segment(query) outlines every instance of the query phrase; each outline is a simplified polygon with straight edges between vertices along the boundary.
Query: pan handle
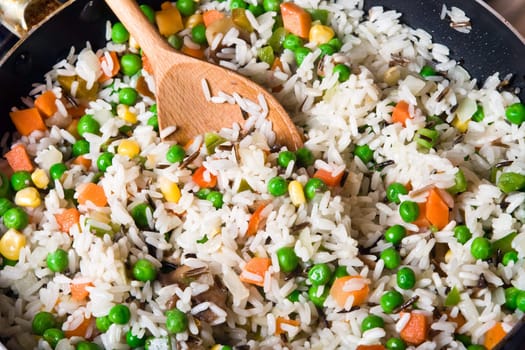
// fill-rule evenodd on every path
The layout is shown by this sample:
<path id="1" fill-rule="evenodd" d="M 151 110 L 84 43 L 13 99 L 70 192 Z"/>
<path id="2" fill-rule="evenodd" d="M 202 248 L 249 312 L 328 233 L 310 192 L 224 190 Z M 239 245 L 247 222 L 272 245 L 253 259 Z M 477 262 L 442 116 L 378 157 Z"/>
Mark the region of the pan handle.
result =
<path id="1" fill-rule="evenodd" d="M 18 37 L 20 38 L 26 35 L 33 26 L 39 23 L 60 8 L 63 3 L 58 0 L 4 0 L 0 2 L 0 23 Z"/>

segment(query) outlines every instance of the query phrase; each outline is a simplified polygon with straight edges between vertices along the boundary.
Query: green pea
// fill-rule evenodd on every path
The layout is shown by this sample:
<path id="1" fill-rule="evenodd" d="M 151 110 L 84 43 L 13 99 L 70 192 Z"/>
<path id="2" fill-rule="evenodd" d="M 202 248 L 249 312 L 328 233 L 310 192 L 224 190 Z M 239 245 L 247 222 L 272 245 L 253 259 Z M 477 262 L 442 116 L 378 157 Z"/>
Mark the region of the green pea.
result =
<path id="1" fill-rule="evenodd" d="M 303 42 L 301 38 L 298 36 L 294 34 L 287 34 L 284 39 L 282 45 L 284 48 L 295 52 L 297 49 L 303 46 Z"/>
<path id="2" fill-rule="evenodd" d="M 390 338 L 386 343 L 386 349 L 389 350 L 406 350 L 406 344 L 402 339 L 398 338 Z"/>
<path id="3" fill-rule="evenodd" d="M 232 10 L 236 8 L 240 8 L 245 9 L 248 7 L 247 3 L 242 0 L 230 0 L 230 10 Z"/>
<path id="4" fill-rule="evenodd" d="M 27 187 L 31 186 L 32 182 L 31 175 L 28 171 L 17 171 L 12 174 L 11 179 L 11 185 L 13 189 L 13 190 L 18 191 Z"/>
<path id="5" fill-rule="evenodd" d="M 308 279 L 312 284 L 313 285 L 324 285 L 328 283 L 330 281 L 332 273 L 329 266 L 328 265 L 324 263 L 319 263 L 321 264 L 316 264 L 310 268 L 309 272 L 308 273 Z"/>
<path id="6" fill-rule="evenodd" d="M 50 175 L 53 180 L 58 180 L 60 181 L 62 177 L 67 170 L 67 166 L 63 163 L 56 163 L 52 165 L 49 170 Z"/>
<path id="7" fill-rule="evenodd" d="M 472 344 L 471 339 L 468 335 L 464 334 L 454 334 L 454 339 L 459 341 L 460 342 L 466 347 L 467 347 Z"/>
<path id="8" fill-rule="evenodd" d="M 79 140 L 78 140 L 73 144 L 72 148 L 72 152 L 73 156 L 77 157 L 86 154 L 90 152 L 90 145 L 88 141 L 83 139 Z"/>
<path id="9" fill-rule="evenodd" d="M 112 323 L 107 315 L 106 316 L 98 317 L 96 319 L 95 325 L 98 330 L 103 333 L 107 332 Z"/>
<path id="10" fill-rule="evenodd" d="M 407 267 L 402 267 L 404 268 L 399 269 L 396 276 L 397 285 L 402 289 L 407 290 L 413 288 L 416 282 L 416 277 L 414 272 L 411 268 Z"/>
<path id="11" fill-rule="evenodd" d="M 346 266 L 339 266 L 335 269 L 334 273 L 334 277 L 337 278 L 342 277 L 350 275 L 349 274 Z"/>
<path id="12" fill-rule="evenodd" d="M 224 202 L 223 201 L 223 195 L 221 192 L 217 191 L 209 191 L 211 192 L 206 195 L 206 200 L 207 200 L 212 203 L 213 206 L 217 209 L 223 208 L 222 207 Z"/>
<path id="13" fill-rule="evenodd" d="M 37 335 L 43 335 L 46 330 L 52 328 L 56 328 L 58 324 L 54 315 L 49 312 L 43 311 L 37 313 L 34 317 L 32 321 L 32 332 Z"/>
<path id="14" fill-rule="evenodd" d="M 398 267 L 401 263 L 401 258 L 399 252 L 394 248 L 387 248 L 380 253 L 380 257 L 384 262 L 385 267 L 389 269 L 394 269 Z"/>
<path id="15" fill-rule="evenodd" d="M 329 13 L 329 11 L 324 9 L 308 9 L 307 11 L 309 12 L 311 16 L 312 22 L 318 21 L 322 24 L 324 25 L 328 25 Z"/>
<path id="16" fill-rule="evenodd" d="M 112 165 L 113 157 L 114 159 L 114 154 L 110 152 L 102 152 L 97 159 L 97 166 L 99 171 L 104 172 Z"/>
<path id="17" fill-rule="evenodd" d="M 497 185 L 500 190 L 506 194 L 517 191 L 525 190 L 525 175 L 513 172 L 508 172 L 500 175 L 498 180 Z"/>
<path id="18" fill-rule="evenodd" d="M 155 10 L 150 6 L 146 4 L 142 4 L 139 6 L 144 15 L 145 15 L 150 22 L 151 23 L 155 23 Z"/>
<path id="19" fill-rule="evenodd" d="M 477 344 L 472 344 L 467 347 L 467 350 L 487 350 L 485 346 Z"/>
<path id="20" fill-rule="evenodd" d="M 19 231 L 23 230 L 27 226 L 29 222 L 29 218 L 27 213 L 23 209 L 19 207 L 15 207 L 6 211 L 2 217 L 4 225 L 9 229 L 15 229 Z"/>
<path id="21" fill-rule="evenodd" d="M 399 195 L 407 195 L 408 191 L 406 187 L 402 184 L 398 182 L 394 182 L 387 187 L 386 192 L 387 199 L 391 202 L 398 204 L 400 203 Z"/>
<path id="22" fill-rule="evenodd" d="M 308 290 L 308 295 L 309 299 L 315 306 L 319 307 L 323 307 L 324 304 L 329 294 L 330 289 L 325 286 L 312 285 Z M 323 287 L 323 291 L 319 296 L 319 289 Z"/>
<path id="23" fill-rule="evenodd" d="M 131 211 L 131 215 L 133 218 L 138 228 L 145 229 L 150 228 L 148 217 L 152 217 L 152 208 L 146 203 L 140 203 L 132 208 Z"/>
<path id="24" fill-rule="evenodd" d="M 299 148 L 296 152 L 297 162 L 298 165 L 306 168 L 314 164 L 315 160 L 313 153 L 308 149 L 304 147 L 301 147 L 303 148 Z"/>
<path id="25" fill-rule="evenodd" d="M 130 35 L 128 31 L 125 27 L 121 22 L 117 22 L 112 25 L 111 35 L 112 41 L 118 44 L 122 44 L 128 41 L 130 37 Z"/>
<path id="26" fill-rule="evenodd" d="M 88 133 L 98 135 L 100 131 L 100 125 L 98 121 L 94 119 L 92 115 L 87 114 L 80 118 L 80 119 L 77 126 L 77 131 L 80 136 L 84 137 L 84 134 Z"/>
<path id="27" fill-rule="evenodd" d="M 10 188 L 10 181 L 7 176 L 3 173 L 0 172 L 0 198 L 4 198 L 10 196 L 11 193 Z"/>
<path id="28" fill-rule="evenodd" d="M 144 282 L 150 281 L 154 281 L 157 276 L 157 270 L 153 263 L 146 259 L 139 259 L 134 265 L 132 271 L 133 277 L 137 280 Z"/>
<path id="29" fill-rule="evenodd" d="M 65 271 L 69 265 L 69 261 L 67 252 L 62 249 L 58 249 L 53 252 L 48 253 L 46 260 L 47 265 L 48 267 L 51 271 L 60 273 Z"/>
<path id="30" fill-rule="evenodd" d="M 347 81 L 350 77 L 351 73 L 350 67 L 344 64 L 336 64 L 333 68 L 333 74 L 338 74 L 338 80 L 339 82 L 343 82 Z"/>
<path id="31" fill-rule="evenodd" d="M 151 116 L 147 121 L 147 125 L 151 126 L 154 130 L 158 132 L 159 131 L 159 127 L 158 118 L 155 114 L 154 116 Z"/>
<path id="32" fill-rule="evenodd" d="M 83 341 L 81 341 L 76 344 L 76 350 L 102 350 L 100 346 L 97 344 L 93 342 Z"/>
<path id="33" fill-rule="evenodd" d="M 55 328 L 49 328 L 44 331 L 43 335 L 43 339 L 48 342 L 51 347 L 55 348 L 58 343 L 61 339 L 65 338 L 65 334 L 64 333 L 61 329 Z"/>
<path id="34" fill-rule="evenodd" d="M 396 308 L 403 304 L 404 299 L 403 298 L 402 294 L 394 290 L 390 291 L 388 291 L 383 294 L 380 299 L 380 305 L 384 312 L 388 314 L 392 313 Z"/>
<path id="35" fill-rule="evenodd" d="M 454 229 L 454 236 L 459 243 L 464 244 L 472 237 L 471 231 L 469 229 L 466 225 L 457 225 Z"/>
<path id="36" fill-rule="evenodd" d="M 207 196 L 211 191 L 211 189 L 207 188 L 201 188 L 194 194 L 200 199 L 201 199 L 205 200 Z"/>
<path id="37" fill-rule="evenodd" d="M 434 68 L 428 65 L 426 65 L 421 68 L 420 73 L 419 73 L 421 77 L 426 78 L 437 75 L 437 74 Z"/>
<path id="38" fill-rule="evenodd" d="M 146 337 L 141 337 L 132 334 L 131 330 L 128 330 L 126 333 L 126 342 L 131 348 L 135 348 L 142 347 L 145 345 L 146 341 Z"/>
<path id="39" fill-rule="evenodd" d="M 297 66 L 301 66 L 302 62 L 303 62 L 307 55 L 311 53 L 311 51 L 309 48 L 305 47 L 298 47 L 294 52 L 295 57 Z"/>
<path id="40" fill-rule="evenodd" d="M 522 291 L 520 290 L 516 297 L 516 303 L 517 309 L 518 309 L 523 312 L 525 312 L 525 291 Z"/>
<path id="41" fill-rule="evenodd" d="M 471 255 L 476 259 L 481 260 L 485 260 L 489 258 L 492 254 L 492 249 L 490 241 L 487 238 L 483 237 L 476 237 L 473 241 L 471 247 L 470 252 L 471 250 Z"/>
<path id="42" fill-rule="evenodd" d="M 166 154 L 166 160 L 171 163 L 177 163 L 183 161 L 185 156 L 186 156 L 186 152 L 183 147 L 177 144 L 170 146 Z"/>
<path id="43" fill-rule="evenodd" d="M 176 34 L 171 34 L 167 39 L 168 43 L 174 48 L 178 50 L 179 50 L 182 48 L 183 44 L 183 39 L 179 36 Z"/>
<path id="44" fill-rule="evenodd" d="M 248 10 L 255 16 L 253 17 L 257 17 L 261 15 L 265 12 L 263 5 L 260 4 L 254 5 L 250 3 L 248 6 Z"/>
<path id="45" fill-rule="evenodd" d="M 200 24 L 195 25 L 191 30 L 192 39 L 195 43 L 203 45 L 207 43 L 206 34 L 205 35 L 206 30 L 206 26 L 202 23 L 198 23 Z"/>
<path id="46" fill-rule="evenodd" d="M 138 94 L 137 90 L 131 87 L 125 87 L 121 89 L 120 88 L 118 95 L 120 104 L 129 105 L 127 106 L 133 105 L 137 102 Z"/>
<path id="47" fill-rule="evenodd" d="M 295 162 L 297 159 L 296 154 L 290 151 L 283 151 L 279 153 L 277 161 L 278 165 L 284 168 L 287 168 L 290 162 L 293 161 Z"/>
<path id="48" fill-rule="evenodd" d="M 396 245 L 400 244 L 402 240 L 406 235 L 406 229 L 402 226 L 398 224 L 397 224 L 388 228 L 385 232 L 384 236 L 386 241 Z"/>
<path id="49" fill-rule="evenodd" d="M 182 16 L 188 17 L 192 15 L 196 12 L 198 4 L 192 0 L 178 0 L 176 4 L 177 9 L 178 9 Z"/>
<path id="50" fill-rule="evenodd" d="M 525 120 L 525 106 L 522 102 L 518 102 L 511 105 L 506 108 L 505 113 L 506 117 L 509 122 L 514 124 L 521 125 Z"/>
<path id="51" fill-rule="evenodd" d="M 383 328 L 384 326 L 384 320 L 379 316 L 375 315 L 371 314 L 373 315 L 369 315 L 364 318 L 361 324 L 361 332 L 363 333 L 366 331 L 370 329 L 377 328 Z"/>
<path id="52" fill-rule="evenodd" d="M 281 196 L 287 193 L 287 180 L 280 176 L 277 176 L 272 178 L 268 181 L 267 188 L 268 192 L 272 195 L 278 197 L 276 196 Z"/>
<path id="53" fill-rule="evenodd" d="M 166 327 L 169 332 L 175 334 L 185 332 L 188 327 L 188 321 L 187 317 L 185 313 L 177 309 L 173 309 L 166 312 Z"/>
<path id="54" fill-rule="evenodd" d="M 120 60 L 121 70 L 123 74 L 128 76 L 132 76 L 139 72 L 142 68 L 142 60 L 140 56 L 136 54 L 131 53 L 127 53 L 122 56 Z"/>
<path id="55" fill-rule="evenodd" d="M 310 178 L 305 185 L 304 188 L 305 195 L 306 199 L 310 200 L 314 199 L 317 193 L 322 193 L 326 191 L 327 187 L 323 180 L 316 178 Z"/>
<path id="56" fill-rule="evenodd" d="M 281 1 L 279 0 L 263 0 L 263 5 L 264 11 L 268 12 L 271 11 L 275 12 L 279 12 L 280 8 L 280 5 Z"/>
<path id="57" fill-rule="evenodd" d="M 330 42 L 326 43 L 331 46 L 337 51 L 339 51 L 342 47 L 342 42 L 339 38 L 335 37 L 328 41 Z"/>
<path id="58" fill-rule="evenodd" d="M 362 160 L 361 161 L 365 164 L 366 164 L 372 161 L 374 153 L 373 150 L 371 150 L 369 146 L 365 144 L 366 145 L 359 145 L 355 147 L 353 154 Z"/>
<path id="59" fill-rule="evenodd" d="M 283 247 L 278 249 L 276 253 L 279 264 L 280 270 L 286 273 L 289 273 L 295 270 L 299 263 L 299 259 L 295 252 L 293 247 Z"/>
<path id="60" fill-rule="evenodd" d="M 128 323 L 131 317 L 131 313 L 128 306 L 127 306 L 123 304 L 117 304 L 112 307 L 109 311 L 108 315 L 108 319 L 113 323 L 122 325 Z"/>
<path id="61" fill-rule="evenodd" d="M 326 55 L 330 56 L 334 54 L 336 52 L 335 48 L 327 43 L 319 45 L 319 48 L 321 52 L 321 57 Z"/>
<path id="62" fill-rule="evenodd" d="M 407 200 L 402 202 L 399 207 L 399 212 L 401 219 L 405 222 L 410 223 L 415 221 L 419 216 L 419 206 L 416 202 L 410 201 Z"/>
<path id="63" fill-rule="evenodd" d="M 299 297 L 301 293 L 299 290 L 294 290 L 294 291 L 290 293 L 286 298 L 292 302 L 297 302 L 299 301 Z"/>
<path id="64" fill-rule="evenodd" d="M 15 206 L 9 199 L 5 198 L 0 198 L 0 216 L 2 216 L 10 209 L 14 208 Z"/>
<path id="65" fill-rule="evenodd" d="M 476 112 L 472 115 L 471 119 L 475 122 L 480 122 L 485 118 L 483 106 L 478 104 Z"/>
<path id="66" fill-rule="evenodd" d="M 506 266 L 512 261 L 515 263 L 518 261 L 518 255 L 516 251 L 510 251 L 508 252 L 507 252 L 503 255 L 502 260 L 503 265 Z"/>
<path id="67" fill-rule="evenodd" d="M 505 289 L 505 307 L 513 311 L 517 308 L 517 298 L 521 291 L 517 288 L 513 287 L 509 287 Z"/>

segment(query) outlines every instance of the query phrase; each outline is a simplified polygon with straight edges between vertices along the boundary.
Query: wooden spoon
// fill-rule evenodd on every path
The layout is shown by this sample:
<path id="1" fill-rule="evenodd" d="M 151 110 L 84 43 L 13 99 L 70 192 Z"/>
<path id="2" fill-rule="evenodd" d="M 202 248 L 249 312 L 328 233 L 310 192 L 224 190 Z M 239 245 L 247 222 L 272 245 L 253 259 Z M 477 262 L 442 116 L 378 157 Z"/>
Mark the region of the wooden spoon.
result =
<path id="1" fill-rule="evenodd" d="M 161 129 L 174 125 L 178 128 L 172 136 L 183 145 L 195 136 L 206 132 L 218 130 L 223 127 L 231 128 L 234 123 L 243 124 L 244 120 L 240 108 L 236 105 L 226 103 L 218 104 L 207 101 L 203 91 L 202 82 L 205 78 L 212 96 L 222 91 L 230 95 L 236 92 L 243 98 L 247 98 L 257 103 L 259 94 L 265 98 L 269 110 L 267 118 L 272 122 L 272 127 L 276 135 L 276 144 L 287 146 L 291 150 L 295 150 L 303 146 L 303 138 L 285 110 L 273 96 L 263 88 L 252 81 L 232 71 L 216 65 L 184 55 L 174 50 L 156 30 L 146 18 L 136 3 L 132 0 L 105 0 L 109 6 L 139 44 L 147 57 L 152 68 L 155 81 L 159 124 Z"/>

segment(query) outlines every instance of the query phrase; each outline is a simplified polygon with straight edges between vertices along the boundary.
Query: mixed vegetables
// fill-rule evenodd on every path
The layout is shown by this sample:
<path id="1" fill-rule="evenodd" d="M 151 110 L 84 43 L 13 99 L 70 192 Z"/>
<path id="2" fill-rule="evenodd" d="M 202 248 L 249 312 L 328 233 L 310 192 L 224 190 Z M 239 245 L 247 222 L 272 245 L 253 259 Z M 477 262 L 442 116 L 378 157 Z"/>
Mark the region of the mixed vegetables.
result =
<path id="1" fill-rule="evenodd" d="M 128 228 L 113 224 L 105 211 L 97 210 L 108 206 L 108 197 L 100 181 L 118 156 L 138 165 L 143 173 L 151 170 L 151 160 L 143 158 L 140 144 L 133 135 L 133 129 L 145 122 L 138 119 L 134 106 L 146 96 L 153 96 L 143 76 L 151 71 L 146 57 L 141 54 L 124 26 L 118 22 L 112 25 L 111 42 L 130 46 L 126 52 L 105 51 L 97 58 L 102 69 L 96 82 L 90 87 L 82 77 L 57 76 L 57 82 L 64 95 L 60 98 L 51 90 L 44 91 L 34 99 L 34 107 L 12 111 L 10 116 L 20 136 L 29 136 L 36 132 L 46 132 L 54 127 L 52 119 L 57 112 L 57 98 L 67 108 L 68 118 L 63 126 L 76 140 L 51 148 L 44 166 L 36 166 L 36 160 L 23 143 L 16 144 L 4 156 L 9 166 L 0 175 L 0 213 L 5 230 L 0 239 L 0 250 L 3 268 L 17 263 L 31 233 L 34 210 L 43 206 L 50 191 L 63 187 L 64 200 L 54 217 L 61 232 L 68 236 L 94 221 L 90 231 L 102 238 L 119 239 Z M 164 2 L 158 12 L 147 5 L 141 5 L 142 11 L 172 46 L 190 56 L 212 60 L 222 37 L 234 28 L 244 37 L 254 32 L 251 18 L 275 11 L 275 26 L 267 44 L 258 50 L 257 58 L 272 70 L 282 70 L 282 54 L 293 52 L 296 70 L 312 51 L 321 50 L 317 75 L 323 77 L 323 63 L 342 48 L 342 42 L 330 24 L 330 13 L 322 9 L 305 9 L 291 2 L 265 0 L 257 4 L 231 0 L 227 11 L 201 10 L 194 0 Z M 342 191 L 349 171 L 316 166 L 316 155 L 306 147 L 293 152 L 288 150 L 268 150 L 266 156 L 268 166 L 278 168 L 277 175 L 267 182 L 266 193 L 272 197 L 251 208 L 246 231 L 239 234 L 239 245 L 264 231 L 271 201 L 287 198 L 297 209 L 312 206 L 326 191 L 337 197 Z M 292 245 L 284 245 L 276 251 L 278 270 L 284 280 L 295 279 L 297 286 L 286 298 L 293 303 L 311 302 L 321 315 L 328 310 L 327 299 L 331 298 L 339 310 L 353 310 L 370 302 L 370 281 L 358 274 L 350 274 L 346 266 L 335 263 L 314 263 L 302 261 Z M 395 276 L 396 285 L 381 294 L 379 305 L 385 314 L 394 314 L 407 322 L 400 331 L 380 344 L 358 346 L 360 350 L 397 350 L 428 341 L 432 318 L 418 310 L 416 296 L 406 300 L 401 292 L 415 289 L 419 276 L 410 266 L 403 266 L 403 239 L 416 233 L 397 223 L 387 229 L 379 239 L 391 245 L 377 254 L 377 261 L 363 261 L 374 266 L 381 260 L 388 274 Z M 189 184 L 196 199 L 210 202 L 215 211 L 231 204 L 217 178 L 202 161 L 206 157 L 212 157 L 216 151 L 235 150 L 237 142 L 211 132 L 205 135 L 202 153 L 188 145 L 171 144 L 162 164 L 177 165 L 192 175 L 178 182 L 162 177 L 157 178 L 163 202 L 178 203 Z M 419 231 L 436 232 L 448 227 L 452 219 L 451 210 L 456 197 L 467 190 L 469 184 L 462 170 L 458 168 L 454 185 L 446 190 L 435 187 L 424 189 L 426 200 L 420 203 L 405 198 L 414 191 L 409 183 L 385 183 L 385 202 L 396 208 L 403 222 L 417 225 Z M 86 318 L 73 329 L 61 327 L 68 316 L 45 311 L 36 312 L 32 320 L 32 333 L 46 341 L 53 349 L 64 338 L 81 337 L 75 344 L 76 349 L 99 349 L 100 345 L 92 341 L 97 335 L 107 332 L 112 325 L 128 325 L 131 321 L 130 301 L 113 306 L 105 316 Z M 137 282 L 187 285 L 211 271 L 176 264 L 166 256 L 161 268 L 146 258 L 126 262 L 127 276 Z M 496 241 L 489 236 L 474 238 L 467 225 L 459 224 L 453 228 L 453 235 L 461 245 L 469 242 L 472 259 L 489 261 L 493 266 L 523 263 L 512 244 L 516 231 Z M 172 300 L 165 313 L 165 328 L 171 336 L 136 335 L 129 326 L 124 336 L 129 348 L 165 348 L 174 341 L 174 335 L 188 331 L 190 317 L 212 325 L 219 316 L 208 313 L 190 315 L 176 307 L 176 300 Z M 493 348 L 507 333 L 501 322 L 496 322 L 484 337 L 484 344 L 472 344 L 469 336 L 459 331 L 465 320 L 460 311 L 453 316 L 449 311 L 461 301 L 460 291 L 452 286 L 442 305 L 436 305 L 436 320 L 446 313 L 448 320 L 456 323 L 456 339 L 469 350 Z M 91 159 L 92 146 L 88 135 L 100 135 L 105 117 L 85 114 L 86 107 L 105 89 L 116 95 L 109 118 L 121 118 L 122 124 L 117 135 L 99 149 L 98 159 Z M 93 284 L 70 269 L 68 249 L 59 248 L 47 254 L 44 264 L 54 274 L 65 274 L 74 278 L 66 297 L 83 306 L 89 301 Z M 238 270 L 240 281 L 262 293 L 273 261 L 268 257 L 254 255 Z M 422 154 L 439 148 L 441 129 L 436 126 L 447 122 L 439 116 L 429 116 L 425 126 L 417 131 L 414 140 Z M 465 98 L 459 105 L 451 123 L 461 134 L 467 130 L 470 122 L 482 122 L 485 113 L 480 102 Z M 504 166 L 494 168 L 491 181 L 505 194 L 525 190 L 525 174 L 506 171 Z M 128 208 L 136 227 L 143 231 L 154 230 L 153 213 L 156 207 L 152 201 L 145 201 Z M 367 144 L 351 146 L 352 156 L 372 171 L 382 171 L 384 166 L 377 162 L 374 150 Z M 525 313 L 525 291 L 507 285 L 503 307 L 510 312 L 517 309 Z M 413 117 L 415 106 L 401 99 L 392 106 L 391 122 L 405 126 Z M 202 299 L 211 301 L 226 310 L 230 302 L 219 280 Z M 520 102 L 506 107 L 507 122 L 520 126 L 525 122 L 525 106 Z M 274 333 L 286 341 L 289 328 L 300 327 L 299 320 L 278 316 Z M 360 324 L 361 333 L 385 326 L 385 321 L 380 315 L 370 314 Z M 348 63 L 335 63 L 332 68 L 341 84 L 350 78 L 353 69 Z M 71 171 L 93 174 L 89 182 L 66 185 L 65 179 Z M 113 79 L 120 76 L 137 77 L 136 84 L 113 89 Z M 158 132 L 156 104 L 152 104 L 146 125 Z M 383 78 L 386 84 L 395 85 L 401 76 L 398 65 Z M 431 65 L 425 65 L 419 73 L 422 82 L 439 74 Z M 254 191 L 247 182 L 241 182 L 236 191 Z M 296 179 L 284 174 L 290 167 L 303 177 Z M 232 349 L 233 344 L 216 344 L 212 349 Z M 205 244 L 210 237 L 204 236 L 197 239 L 197 244 Z M 444 260 L 452 253 L 445 248 Z M 170 232 L 162 232 L 170 242 Z M 193 348 L 209 346 L 196 343 Z M 281 86 L 269 86 L 278 92 Z M 359 246 L 364 252 L 371 247 Z M 324 318 L 315 321 L 321 326 Z"/>

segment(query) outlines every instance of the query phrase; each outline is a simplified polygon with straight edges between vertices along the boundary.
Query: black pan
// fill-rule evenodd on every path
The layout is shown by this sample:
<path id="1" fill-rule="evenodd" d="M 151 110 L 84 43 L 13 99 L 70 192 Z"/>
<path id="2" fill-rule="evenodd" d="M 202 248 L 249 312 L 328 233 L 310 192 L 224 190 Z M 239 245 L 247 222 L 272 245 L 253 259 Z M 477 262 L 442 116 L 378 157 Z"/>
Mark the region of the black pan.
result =
<path id="1" fill-rule="evenodd" d="M 480 0 L 449 0 L 445 1 L 425 0 L 365 0 L 365 8 L 381 5 L 388 9 L 395 9 L 403 13 L 402 21 L 413 27 L 425 29 L 432 35 L 435 42 L 442 43 L 450 48 L 452 57 L 462 64 L 480 83 L 495 72 L 500 72 L 500 76 L 504 77 L 509 73 L 513 74 L 510 87 L 521 89 L 518 95 L 523 102 L 525 98 L 525 40 L 505 20 Z M 109 19 L 114 20 L 114 16 L 102 0 L 78 0 L 68 3 L 61 11 L 34 30 L 26 39 L 18 43 L 0 62 L 0 114 L 4 120 L 0 123 L 0 135 L 13 129 L 8 117 L 8 113 L 12 106 L 20 104 L 20 96 L 27 96 L 33 82 L 42 81 L 44 75 L 54 63 L 67 55 L 71 46 L 75 46 L 79 51 L 89 41 L 93 47 L 101 47 L 105 45 L 105 22 Z M 463 9 L 471 19 L 473 28 L 470 34 L 463 34 L 451 28 L 448 20 L 441 20 L 440 15 L 444 2 L 448 8 L 455 6 Z M 499 346 L 500 350 L 516 350 L 525 349 L 525 326 L 515 328 Z M 161 0 L 140 1 L 159 6 Z"/>

